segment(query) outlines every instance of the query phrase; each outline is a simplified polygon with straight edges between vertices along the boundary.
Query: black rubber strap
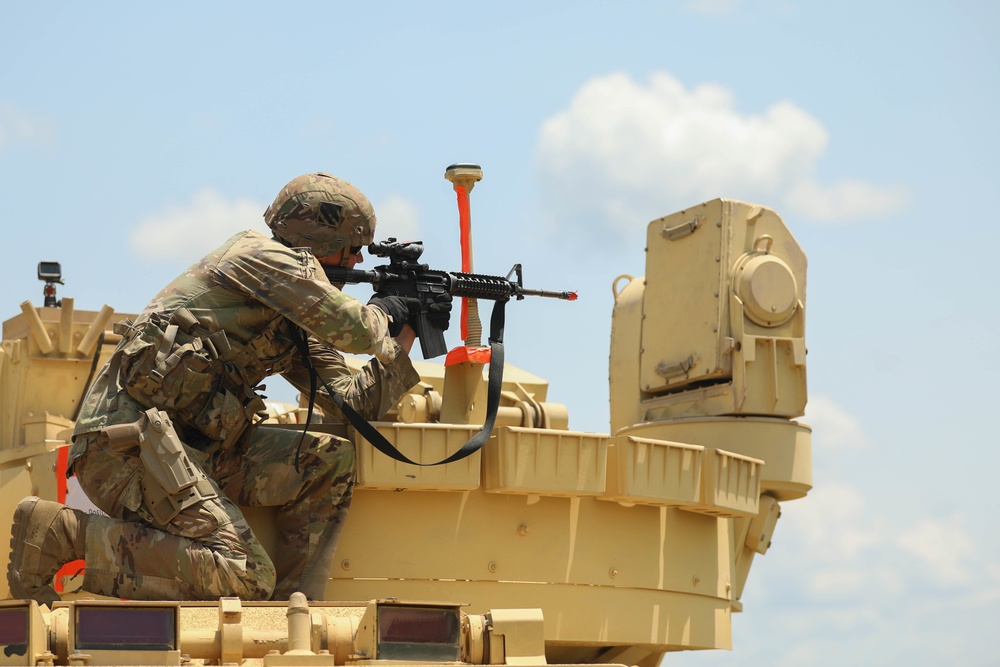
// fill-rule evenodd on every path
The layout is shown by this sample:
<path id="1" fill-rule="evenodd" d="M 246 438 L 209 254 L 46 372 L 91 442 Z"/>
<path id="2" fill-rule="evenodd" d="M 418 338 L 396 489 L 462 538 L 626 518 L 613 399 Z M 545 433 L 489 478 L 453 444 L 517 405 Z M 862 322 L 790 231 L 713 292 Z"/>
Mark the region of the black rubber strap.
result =
<path id="1" fill-rule="evenodd" d="M 299 462 L 304 441 L 314 411 L 317 388 L 317 384 L 318 374 L 313 366 L 308 350 L 307 334 L 300 329 L 300 350 L 304 361 L 309 371 L 310 381 L 310 393 L 306 420 L 306 424 L 296 448 L 295 466 L 294 467 L 297 474 L 299 471 Z M 327 387 L 328 392 L 331 390 Z"/>
<path id="2" fill-rule="evenodd" d="M 466 458 L 481 449 L 491 436 L 499 407 L 504 363 L 503 337 L 505 322 L 505 301 L 495 301 L 491 316 L 489 343 L 491 347 L 491 356 L 488 375 L 487 408 L 486 418 L 482 427 L 473 437 L 454 453 L 442 460 L 431 463 L 414 462 L 403 454 L 379 432 L 376 428 L 349 405 L 323 381 L 325 387 L 331 399 L 343 413 L 355 430 L 379 451 L 397 461 L 414 465 L 427 467 L 447 464 Z M 316 373 L 311 364 L 307 363 L 311 373 Z"/>

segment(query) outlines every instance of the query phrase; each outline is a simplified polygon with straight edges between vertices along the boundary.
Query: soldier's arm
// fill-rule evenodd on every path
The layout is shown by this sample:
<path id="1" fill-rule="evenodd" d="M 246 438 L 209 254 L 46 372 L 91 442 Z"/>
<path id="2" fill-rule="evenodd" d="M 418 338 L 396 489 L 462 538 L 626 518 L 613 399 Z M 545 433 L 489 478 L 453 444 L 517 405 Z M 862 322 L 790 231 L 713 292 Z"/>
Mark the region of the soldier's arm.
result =
<path id="1" fill-rule="evenodd" d="M 310 337 L 309 348 L 312 363 L 322 381 L 318 382 L 316 400 L 325 413 L 336 420 L 342 415 L 330 398 L 324 383 L 367 420 L 377 420 L 390 410 L 409 389 L 419 382 L 419 378 L 402 346 L 393 341 L 393 355 L 390 360 L 371 359 L 358 373 L 351 370 L 340 353 Z M 309 373 L 300 355 L 296 353 L 291 370 L 284 373 L 284 377 L 307 397 L 310 390 Z"/>
<path id="2" fill-rule="evenodd" d="M 289 249 L 273 241 L 257 238 L 257 247 L 233 247 L 217 265 L 218 280 L 231 290 L 237 291 L 273 309 L 326 344 L 348 353 L 373 354 L 387 364 L 395 358 L 395 344 L 389 336 L 387 316 L 380 309 L 369 307 L 333 286 L 326 277 L 316 259 L 305 249 Z"/>

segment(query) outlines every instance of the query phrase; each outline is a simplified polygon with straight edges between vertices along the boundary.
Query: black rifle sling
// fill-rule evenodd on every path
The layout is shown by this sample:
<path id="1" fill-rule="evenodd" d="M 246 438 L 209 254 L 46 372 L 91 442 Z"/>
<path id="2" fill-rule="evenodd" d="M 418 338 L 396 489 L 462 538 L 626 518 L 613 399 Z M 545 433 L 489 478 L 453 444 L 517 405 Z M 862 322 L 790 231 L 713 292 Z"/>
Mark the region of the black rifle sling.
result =
<path id="1" fill-rule="evenodd" d="M 349 405 L 320 378 L 331 399 L 346 417 L 355 430 L 379 451 L 397 461 L 419 466 L 435 466 L 455 462 L 471 455 L 482 448 L 492 434 L 500 401 L 504 360 L 503 337 L 505 322 L 505 308 L 506 300 L 499 300 L 494 302 L 490 323 L 490 337 L 491 355 L 488 374 L 487 409 L 486 418 L 482 427 L 475 435 L 452 454 L 444 459 L 433 463 L 423 463 L 412 461 L 387 440 L 376 428 Z M 312 364 L 307 349 L 304 348 L 305 362 L 310 372 L 313 386 L 315 388 L 315 379 L 319 377 Z M 309 411 L 311 416 L 315 392 L 313 388 Z"/>

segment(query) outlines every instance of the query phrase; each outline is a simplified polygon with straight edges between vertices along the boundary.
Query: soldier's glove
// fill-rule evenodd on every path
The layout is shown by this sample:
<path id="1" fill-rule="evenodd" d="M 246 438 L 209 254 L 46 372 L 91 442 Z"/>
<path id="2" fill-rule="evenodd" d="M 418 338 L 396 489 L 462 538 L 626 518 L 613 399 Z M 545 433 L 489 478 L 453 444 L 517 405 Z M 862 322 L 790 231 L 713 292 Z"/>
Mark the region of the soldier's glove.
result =
<path id="1" fill-rule="evenodd" d="M 420 309 L 420 300 L 413 297 L 402 297 L 394 295 L 387 295 L 376 293 L 369 301 L 367 305 L 381 309 L 388 316 L 389 322 L 389 335 L 395 337 L 399 335 L 403 328 L 411 319 L 414 313 L 418 313 Z"/>
<path id="2" fill-rule="evenodd" d="M 427 318 L 432 326 L 441 331 L 447 330 L 449 326 L 452 307 L 452 295 L 448 293 L 436 293 L 431 297 L 432 299 L 427 307 L 428 313 Z"/>

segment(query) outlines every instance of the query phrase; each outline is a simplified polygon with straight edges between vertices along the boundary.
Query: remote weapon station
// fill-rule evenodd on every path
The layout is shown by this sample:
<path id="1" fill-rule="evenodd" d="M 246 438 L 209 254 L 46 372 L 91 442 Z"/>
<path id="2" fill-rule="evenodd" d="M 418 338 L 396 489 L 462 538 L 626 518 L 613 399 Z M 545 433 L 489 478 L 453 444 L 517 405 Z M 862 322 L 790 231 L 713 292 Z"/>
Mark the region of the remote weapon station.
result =
<path id="1" fill-rule="evenodd" d="M 97 599 L 80 588 L 83 560 L 64 566 L 53 582 L 63 599 L 52 607 L 9 598 L 6 581 L 0 581 L 0 665 L 261 665 L 271 667 L 396 664 L 621 665 L 684 664 L 684 650 L 732 649 L 732 614 L 743 611 L 741 597 L 755 557 L 767 554 L 783 503 L 801 498 L 811 489 L 811 431 L 797 419 L 806 406 L 805 288 L 807 259 L 780 217 L 768 207 L 723 199 L 702 203 L 647 224 L 645 277 L 621 276 L 614 280 L 609 364 L 610 418 L 608 433 L 571 431 L 568 408 L 549 397 L 547 381 L 503 362 L 502 327 L 494 310 L 488 346 L 482 345 L 477 300 L 548 296 L 572 300 L 576 294 L 525 289 L 518 266 L 507 278 L 473 274 L 469 194 L 483 174 L 476 165 L 454 165 L 445 172 L 458 198 L 462 249 L 462 272 L 435 271 L 419 263 L 420 246 L 392 241 L 380 249 L 390 264 L 330 279 L 451 293 L 462 298 L 461 345 L 447 353 L 444 364 L 414 361 L 422 379 L 382 421 L 369 425 L 320 425 L 356 444 L 358 485 L 323 600 L 307 602 L 303 595 L 259 604 L 230 597 L 207 603 Z M 98 312 L 74 310 L 72 297 L 56 298 L 60 264 L 41 261 L 37 276 L 45 282 L 43 306 L 22 302 L 21 313 L 3 322 L 0 373 L 0 543 L 8 543 L 13 510 L 20 498 L 33 494 L 82 508 L 92 507 L 66 469 L 70 434 L 88 384 L 119 343 L 112 324 L 130 317 L 105 306 Z M 247 515 L 265 546 L 275 544 L 274 518 L 265 508 L 247 509 Z M 270 421 L 302 429 L 305 407 L 269 405 Z M 443 338 L 426 337 L 425 357 L 444 353 Z M 371 444 L 380 436 L 401 456 L 393 458 Z"/>

